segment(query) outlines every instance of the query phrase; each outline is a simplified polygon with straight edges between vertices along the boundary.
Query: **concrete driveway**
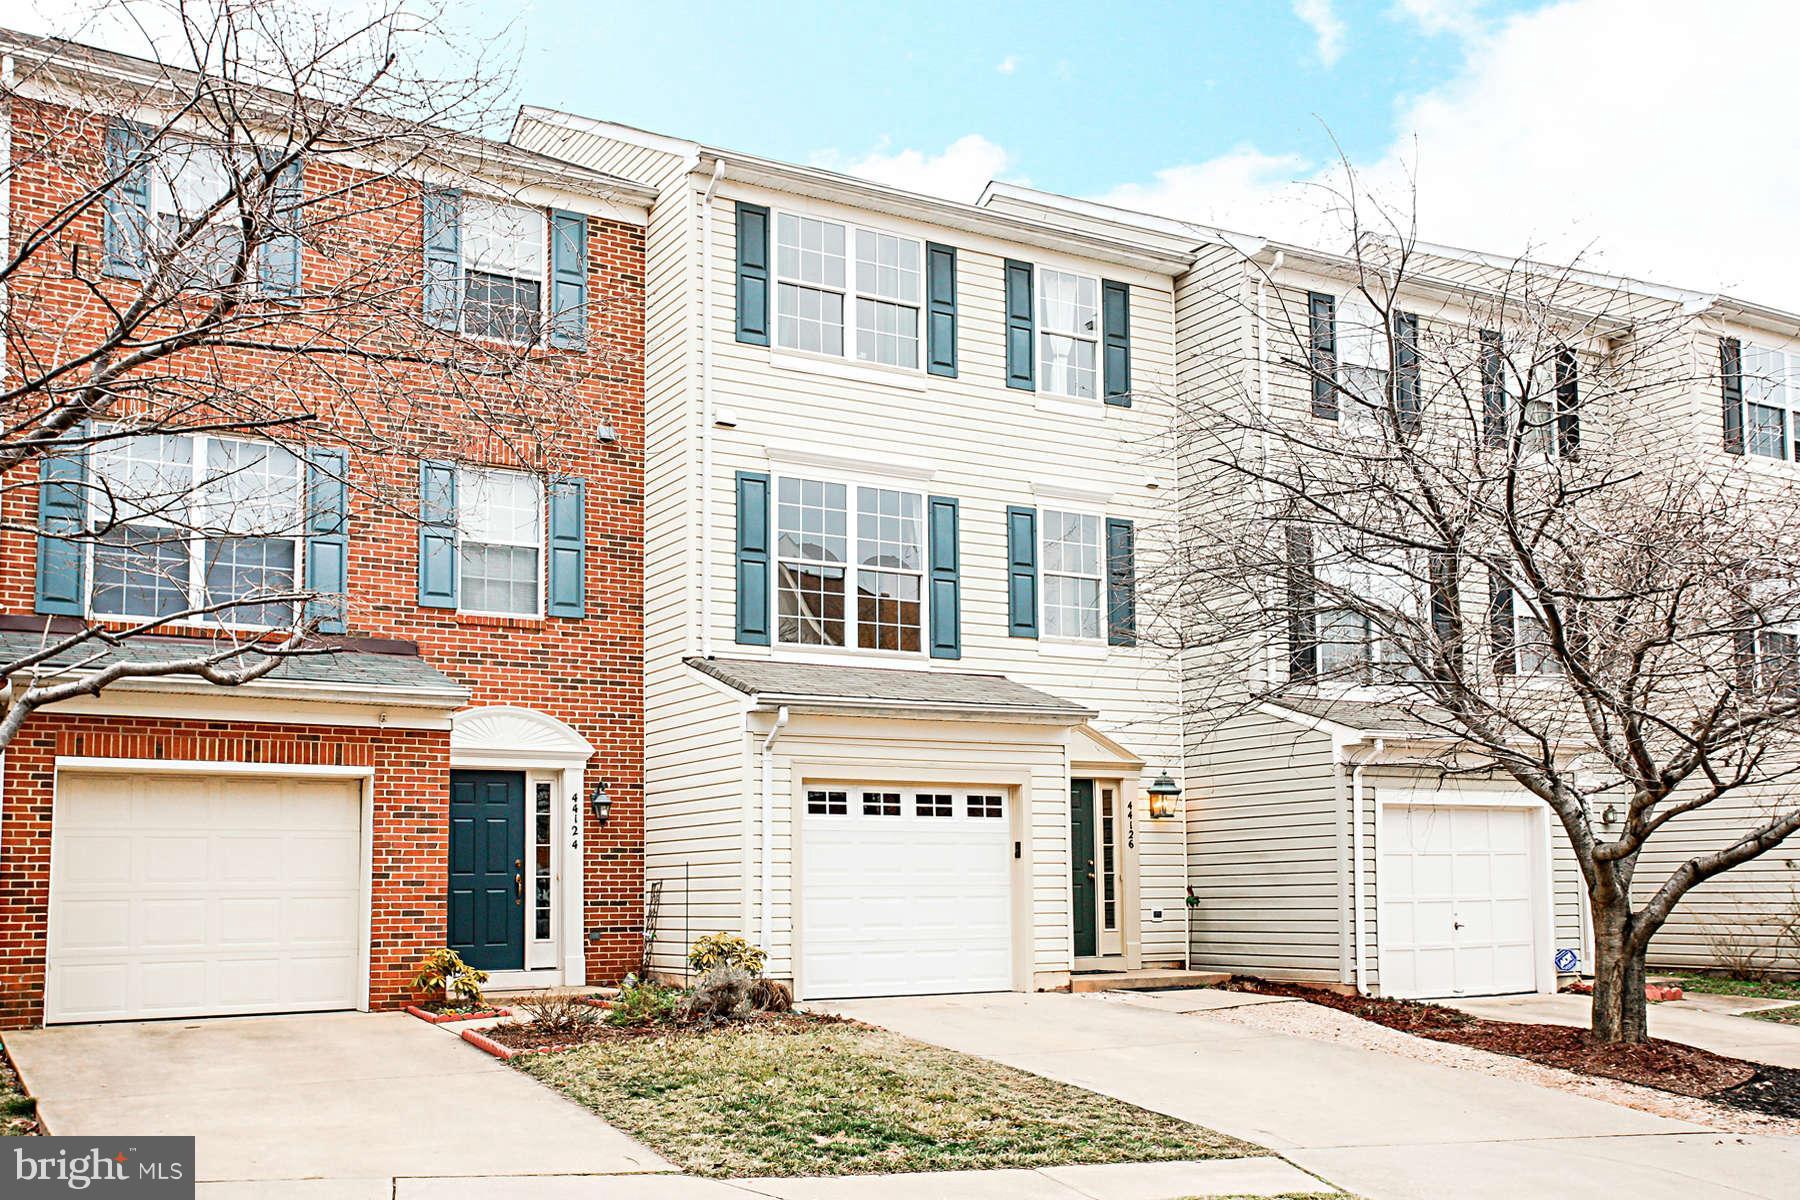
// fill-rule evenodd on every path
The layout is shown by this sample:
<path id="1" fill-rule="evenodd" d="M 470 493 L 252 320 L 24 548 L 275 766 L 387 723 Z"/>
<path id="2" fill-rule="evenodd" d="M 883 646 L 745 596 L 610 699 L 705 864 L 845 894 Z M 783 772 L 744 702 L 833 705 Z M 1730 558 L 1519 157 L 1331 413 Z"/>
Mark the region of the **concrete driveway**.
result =
<path id="1" fill-rule="evenodd" d="M 1688 1197 L 1793 1197 L 1800 1193 L 1800 1139 L 1730 1135 L 1533 1084 L 1347 1044 L 1272 1032 L 1211 1015 L 1206 993 L 1136 996 L 1116 993 L 963 996 L 838 1002 L 830 1008 L 916 1038 L 1075 1084 L 1262 1144 L 1356 1195 L 1376 1200 L 1510 1200 L 1529 1195 L 1620 1195 L 1676 1193 Z"/>
<path id="2" fill-rule="evenodd" d="M 1800 1026 L 1755 1019 L 1741 1014 L 1769 1009 L 1791 1007 L 1793 1002 L 1694 993 L 1687 999 L 1650 1005 L 1648 1015 L 1650 1035 L 1702 1048 L 1721 1054 L 1784 1067 L 1800 1068 Z M 1490 1019 L 1584 1027 L 1590 1023 L 1590 998 L 1572 994 L 1520 996 L 1445 1002 L 1476 1015 Z"/>
<path id="3" fill-rule="evenodd" d="M 396 1178 L 669 1171 L 672 1165 L 590 1113 L 447 1033 L 405 1014 L 341 1014 L 70 1026 L 9 1033 L 3 1039 L 52 1134 L 194 1134 L 202 1197 L 293 1195 L 348 1200 L 392 1196 Z"/>

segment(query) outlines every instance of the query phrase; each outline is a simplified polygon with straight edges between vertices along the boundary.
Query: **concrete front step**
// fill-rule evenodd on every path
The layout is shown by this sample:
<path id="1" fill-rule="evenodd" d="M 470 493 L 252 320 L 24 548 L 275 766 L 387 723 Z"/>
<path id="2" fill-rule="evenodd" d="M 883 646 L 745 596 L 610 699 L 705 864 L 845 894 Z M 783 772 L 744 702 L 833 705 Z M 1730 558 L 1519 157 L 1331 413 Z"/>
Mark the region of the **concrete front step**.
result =
<path id="1" fill-rule="evenodd" d="M 1231 978 L 1230 973 L 1192 971 L 1177 969 L 1144 969 L 1073 975 L 1069 991 L 1079 993 L 1124 990 L 1155 990 L 1175 988 L 1216 986 Z"/>

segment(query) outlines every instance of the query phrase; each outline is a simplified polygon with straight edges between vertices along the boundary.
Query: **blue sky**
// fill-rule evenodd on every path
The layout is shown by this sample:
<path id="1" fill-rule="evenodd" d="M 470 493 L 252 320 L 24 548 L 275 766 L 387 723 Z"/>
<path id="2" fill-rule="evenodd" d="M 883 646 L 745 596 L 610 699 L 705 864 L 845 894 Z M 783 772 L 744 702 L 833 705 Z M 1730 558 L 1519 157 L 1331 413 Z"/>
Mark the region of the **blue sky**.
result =
<path id="1" fill-rule="evenodd" d="M 1800 312 L 1800 240 L 1794 230 L 1800 171 L 1792 120 L 1800 6 L 1788 0 L 1228 0 L 1185 4 L 786 3 L 769 5 L 688 0 L 399 0 L 410 6 L 436 6 L 489 56 L 519 55 L 515 98 L 970 201 L 994 177 L 1308 245 L 1341 246 L 1346 231 L 1328 191 L 1346 182 L 1331 137 L 1348 155 L 1358 189 L 1428 241 L 1563 261 L 1696 289 L 1719 289 Z M 0 26 L 99 37 L 83 10 L 129 3 L 137 13 L 178 0 L 0 0 Z M 268 0 L 288 11 L 378 11 L 393 0 Z M 140 54 L 126 37 L 98 40 Z"/>
<path id="2" fill-rule="evenodd" d="M 1097 5 L 1059 1 L 1030 5 L 846 3 L 785 3 L 745 19 L 755 4 L 670 2 L 593 5 L 571 0 L 535 0 L 525 25 L 526 65 L 520 91 L 533 100 L 724 146 L 802 162 L 835 154 L 849 159 L 888 147 L 942 147 L 973 131 L 1008 150 L 1012 174 L 1053 190 L 1092 195 L 1134 181 L 1168 161 L 1212 158 L 1248 141 L 1271 151 L 1321 152 L 1324 116 L 1352 156 L 1377 155 L 1392 141 L 1397 97 L 1422 90 L 1459 68 L 1464 45 L 1450 32 L 1428 33 L 1385 0 L 1337 5 L 1334 14 L 1345 28 L 1340 51 L 1324 62 L 1317 32 L 1284 3 Z"/>

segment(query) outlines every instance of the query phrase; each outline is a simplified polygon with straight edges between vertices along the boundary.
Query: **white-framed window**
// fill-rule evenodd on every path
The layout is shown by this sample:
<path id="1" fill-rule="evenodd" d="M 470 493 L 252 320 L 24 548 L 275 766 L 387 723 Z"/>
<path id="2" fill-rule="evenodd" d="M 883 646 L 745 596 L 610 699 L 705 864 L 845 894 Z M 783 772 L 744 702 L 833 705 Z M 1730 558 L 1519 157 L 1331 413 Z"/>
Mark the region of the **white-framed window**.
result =
<path id="1" fill-rule="evenodd" d="M 462 333 L 520 344 L 535 343 L 542 331 L 547 230 L 546 218 L 542 209 L 476 196 L 465 196 L 462 202 L 461 231 L 463 254 Z"/>
<path id="2" fill-rule="evenodd" d="M 1795 439 L 1800 436 L 1800 353 L 1745 342 L 1741 351 L 1741 375 L 1744 410 L 1744 446 L 1749 455 L 1784 460 L 1797 456 Z"/>
<path id="3" fill-rule="evenodd" d="M 1755 674 L 1757 685 L 1767 691 L 1792 694 L 1800 690 L 1800 626 L 1783 626 L 1758 630 L 1755 635 Z"/>
<path id="4" fill-rule="evenodd" d="M 916 371 L 921 369 L 921 310 L 923 298 L 924 247 L 921 241 L 839 221 L 789 212 L 775 213 L 776 344 L 780 347 Z"/>
<path id="5" fill-rule="evenodd" d="M 918 817 L 933 818 L 949 818 L 955 815 L 954 797 L 949 793 L 931 793 L 921 792 L 915 794 L 915 812 Z"/>
<path id="6" fill-rule="evenodd" d="M 918 653 L 923 645 L 925 548 L 924 499 L 919 492 L 782 475 L 775 484 L 777 639 L 783 644 Z"/>
<path id="7" fill-rule="evenodd" d="M 1045 638 L 1099 641 L 1104 635 L 1103 605 L 1105 587 L 1102 542 L 1102 517 L 1093 514 L 1045 509 L 1040 516 L 1043 606 L 1042 625 Z"/>
<path id="8" fill-rule="evenodd" d="M 834 816 L 844 816 L 849 814 L 848 792 L 844 790 L 820 790 L 807 790 L 807 811 L 809 815 Z"/>
<path id="9" fill-rule="evenodd" d="M 1315 623 L 1319 679 L 1354 686 L 1417 680 L 1419 673 L 1382 625 L 1388 623 L 1389 630 L 1405 621 L 1416 621 L 1424 610 L 1425 584 L 1403 563 L 1353 555 L 1326 555 L 1318 561 L 1314 569 L 1319 592 Z M 1391 619 L 1375 619 L 1377 614 L 1392 614 Z"/>
<path id="10" fill-rule="evenodd" d="M 243 248 L 242 227 L 234 173 L 224 149 L 204 143 L 171 139 L 158 146 L 150 171 L 151 239 L 165 248 L 190 228 L 201 227 L 182 256 L 183 265 L 198 279 L 213 283 L 226 281 Z"/>
<path id="11" fill-rule="evenodd" d="M 902 811 L 901 793 L 894 791 L 863 791 L 862 796 L 862 811 L 864 816 L 900 816 Z"/>
<path id="12" fill-rule="evenodd" d="M 169 616 L 198 623 L 251 627 L 280 627 L 296 618 L 293 595 L 301 583 L 304 503 L 302 463 L 288 450 L 274 444 L 209 434 L 144 434 L 99 442 L 90 453 L 91 488 L 86 509 L 91 530 L 89 610 L 97 618 L 131 620 Z M 185 617 L 178 615 L 217 605 L 230 607 Z"/>
<path id="13" fill-rule="evenodd" d="M 1346 395 L 1338 405 L 1347 426 L 1374 421 L 1387 407 L 1391 376 L 1390 340 L 1380 313 L 1361 292 L 1354 290 L 1339 298 L 1336 311 L 1336 367 L 1339 386 Z"/>
<path id="14" fill-rule="evenodd" d="M 1100 325 L 1099 280 L 1095 277 L 1039 266 L 1035 269 L 1038 339 L 1038 389 L 1042 392 L 1079 399 L 1097 398 Z"/>
<path id="15" fill-rule="evenodd" d="M 542 616 L 544 515 L 543 482 L 533 473 L 487 468 L 459 467 L 457 471 L 459 610 L 479 614 L 535 617 Z"/>
<path id="16" fill-rule="evenodd" d="M 1554 655 L 1547 626 L 1532 590 L 1520 583 L 1504 584 L 1510 591 L 1509 618 L 1510 622 L 1512 674 L 1519 676 L 1548 676 L 1560 674 L 1561 666 Z"/>

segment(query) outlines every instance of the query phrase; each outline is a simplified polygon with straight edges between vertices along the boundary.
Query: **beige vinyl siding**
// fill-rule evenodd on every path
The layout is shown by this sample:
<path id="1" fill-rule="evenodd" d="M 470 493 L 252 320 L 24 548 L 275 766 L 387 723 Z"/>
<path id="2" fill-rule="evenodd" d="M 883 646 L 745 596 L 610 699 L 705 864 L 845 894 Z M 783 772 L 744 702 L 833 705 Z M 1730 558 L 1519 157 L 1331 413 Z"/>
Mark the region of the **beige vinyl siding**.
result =
<path id="1" fill-rule="evenodd" d="M 1187 806 L 1191 885 L 1200 903 L 1190 914 L 1194 969 L 1253 973 L 1273 978 L 1339 982 L 1342 970 L 1340 871 L 1341 833 L 1348 825 L 1341 817 L 1328 736 L 1271 716 L 1250 713 L 1198 732 L 1190 749 L 1189 774 L 1193 788 Z"/>
<path id="2" fill-rule="evenodd" d="M 734 645 L 735 471 L 764 471 L 828 478 L 892 476 L 887 486 L 958 498 L 961 527 L 962 659 L 950 663 L 915 656 L 901 661 L 912 668 L 996 672 L 1098 711 L 1094 725 L 1156 769 L 1179 764 L 1179 678 L 1172 656 L 1155 646 L 1154 625 L 1174 618 L 1164 570 L 1177 490 L 1168 439 L 1173 413 L 1173 300 L 1169 280 L 1098 263 L 1057 258 L 975 237 L 727 182 L 714 207 L 714 402 L 737 417 L 737 428 L 715 430 L 713 554 L 713 640 L 717 654 L 762 655 L 772 651 Z M 958 252 L 958 378 L 948 379 L 820 359 L 735 341 L 735 200 L 740 197 L 776 210 L 800 204 L 806 212 L 957 247 Z M 1074 646 L 1008 636 L 1005 511 L 1008 505 L 1083 509 L 1134 521 L 1140 582 L 1138 608 L 1143 644 L 1137 648 Z M 1040 406 L 1034 393 L 1005 388 L 1002 263 L 1011 256 L 1130 283 L 1134 404 L 1129 409 L 1085 401 L 1077 414 Z M 1147 961 L 1183 958 L 1181 908 L 1185 874 L 1178 823 L 1140 821 L 1142 954 Z M 1069 488 L 1097 494 L 1084 500 L 1064 498 Z M 863 654 L 844 653 L 836 661 L 866 661 Z M 794 462 L 822 458 L 846 464 Z"/>

